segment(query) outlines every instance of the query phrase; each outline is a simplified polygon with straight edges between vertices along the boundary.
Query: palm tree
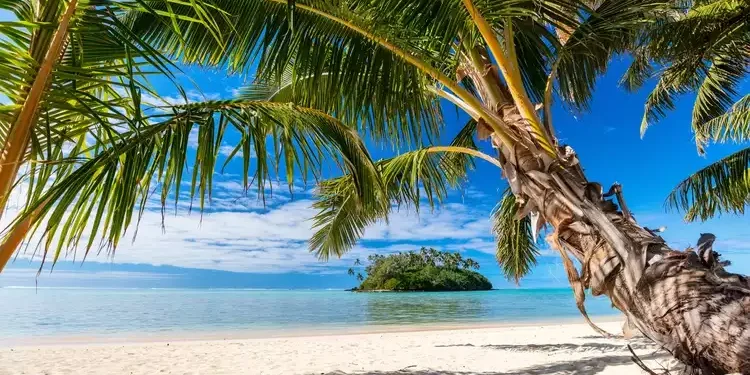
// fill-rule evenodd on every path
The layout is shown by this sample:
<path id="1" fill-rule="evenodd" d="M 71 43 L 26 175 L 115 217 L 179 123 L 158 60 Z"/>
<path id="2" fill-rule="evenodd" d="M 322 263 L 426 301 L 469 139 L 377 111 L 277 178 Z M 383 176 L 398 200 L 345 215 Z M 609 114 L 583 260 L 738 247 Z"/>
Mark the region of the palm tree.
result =
<path id="1" fill-rule="evenodd" d="M 29 199 L 39 196 L 51 180 L 59 179 L 70 173 L 78 158 L 112 141 L 121 132 L 120 128 L 136 129 L 143 120 L 140 105 L 134 99 L 144 93 L 152 95 L 146 80 L 147 75 L 161 73 L 173 78 L 170 60 L 152 48 L 126 25 L 127 17 L 146 11 L 158 22 L 169 24 L 173 18 L 180 18 L 211 31 L 211 25 L 199 16 L 210 7 L 199 0 L 184 8 L 184 14 L 170 14 L 151 10 L 146 3 L 130 0 L 67 0 L 32 1 L 28 0 L 0 1 L 0 10 L 12 13 L 16 20 L 2 24 L 2 47 L 0 51 L 0 71 L 3 77 L 0 87 L 0 95 L 11 102 L 0 107 L 0 216 L 4 211 L 12 190 L 21 181 L 27 183 Z M 8 235 L 0 248 L 0 272 L 29 230 L 35 214 Z M 179 39 L 180 29 L 171 27 L 166 32 Z M 164 4 L 185 2 L 175 0 L 160 0 Z"/>
<path id="2" fill-rule="evenodd" d="M 667 111 L 673 109 L 676 97 L 687 92 L 697 92 L 692 115 L 692 127 L 699 153 L 703 154 L 708 142 L 728 142 L 745 143 L 750 141 L 750 93 L 741 93 L 741 83 L 747 76 L 750 57 L 750 4 L 743 1 L 721 0 L 683 2 L 683 7 L 665 14 L 657 25 L 649 30 L 648 34 L 636 48 L 634 62 L 623 80 L 627 89 L 634 90 L 642 86 L 646 79 L 656 77 L 659 81 L 648 99 L 641 129 L 644 133 L 649 125 L 665 116 Z M 686 221 L 704 220 L 722 213 L 742 214 L 750 201 L 750 148 L 744 148 L 698 171 L 680 183 L 671 193 L 667 201 L 669 207 L 685 211 Z M 653 72 L 652 61 L 664 68 Z"/>
<path id="3" fill-rule="evenodd" d="M 234 129 L 241 137 L 229 159 L 243 153 L 245 186 L 249 186 L 250 154 L 260 155 L 252 178 L 260 184 L 259 194 L 262 198 L 272 168 L 299 162 L 314 170 L 327 156 L 341 160 L 347 170 L 372 167 L 363 145 L 347 126 L 319 110 L 278 103 L 272 97 L 259 98 L 265 86 L 254 87 L 255 98 L 241 97 L 236 100 L 169 105 L 151 89 L 147 78 L 159 74 L 175 82 L 176 67 L 169 57 L 154 48 L 153 38 L 170 40 L 158 46 L 184 49 L 185 31 L 198 26 L 219 48 L 225 48 L 215 18 L 207 18 L 210 12 L 226 13 L 204 1 L 158 0 L 145 2 L 137 0 L 51 0 L 43 2 L 29 1 L 0 1 L 0 9 L 13 11 L 17 21 L 2 24 L 3 44 L 0 59 L 5 78 L 0 85 L 0 93 L 13 102 L 0 108 L 0 134 L 4 143 L 0 173 L 0 210 L 15 187 L 25 183 L 27 191 L 25 209 L 5 232 L 0 247 L 0 272 L 24 240 L 40 230 L 43 263 L 50 254 L 54 264 L 65 251 L 82 246 L 86 256 L 95 245 L 113 252 L 133 219 L 134 207 L 139 206 L 138 221 L 158 179 L 163 204 L 172 197 L 177 205 L 187 160 L 189 132 L 196 126 L 200 145 L 193 161 L 189 198 L 198 197 L 201 211 L 210 195 L 213 172 L 224 136 Z M 157 37 L 138 30 L 137 24 L 144 14 L 161 28 Z M 268 147 L 274 147 L 274 161 L 267 161 Z M 351 149 L 334 152 L 336 143 Z"/>
<path id="4" fill-rule="evenodd" d="M 217 65 L 241 72 L 255 68 L 261 80 L 276 88 L 289 103 L 274 108 L 266 102 L 245 108 L 228 102 L 186 105 L 115 142 L 30 202 L 20 220 L 31 218 L 36 225 L 49 218 L 44 235 L 72 247 L 86 229 L 82 224 L 69 231 L 60 222 L 84 223 L 95 200 L 108 219 L 99 230 L 116 241 L 131 222 L 126 213 L 142 207 L 153 179 L 162 183 L 162 205 L 173 186 L 178 189 L 184 156 L 179 145 L 194 124 L 202 132 L 193 181 L 200 180 L 198 198 L 210 193 L 214 137 L 228 123 L 243 130 L 254 147 L 261 148 L 269 135 L 287 154 L 274 158 L 289 167 L 310 165 L 320 147 L 338 158 L 346 174 L 320 182 L 311 250 L 322 259 L 342 255 L 356 243 L 367 226 L 385 218 L 397 207 L 420 207 L 423 198 L 431 207 L 445 200 L 447 189 L 459 186 L 477 158 L 499 167 L 510 187 L 494 216 L 497 223 L 512 223 L 512 230 L 497 230 L 501 265 L 510 277 L 522 277 L 535 257 L 535 237 L 543 227 L 550 226 L 549 244 L 560 253 L 579 307 L 585 318 L 584 289 L 607 296 L 635 327 L 698 373 L 750 372 L 746 354 L 750 349 L 750 337 L 744 334 L 750 325 L 750 297 L 744 278 L 724 272 L 710 250 L 710 241 L 702 241 L 700 254 L 671 250 L 662 238 L 639 225 L 627 209 L 619 184 L 605 193 L 600 184 L 587 179 L 572 147 L 558 144 L 550 110 L 554 99 L 576 108 L 587 107 L 596 77 L 603 72 L 611 55 L 629 49 L 642 35 L 640 31 L 662 4 L 645 0 L 564 1 L 406 0 L 355 1 L 287 0 L 214 0 L 229 16 L 214 16 L 224 47 L 200 27 L 186 27 L 187 19 L 172 22 L 184 32 L 177 47 L 177 37 L 164 32 L 169 25 L 153 21 L 153 14 L 142 14 L 130 28 L 160 50 L 186 61 Z M 449 145 L 433 146 L 442 131 L 440 99 L 454 104 L 471 118 Z M 389 159 L 372 161 L 354 131 L 404 153 Z M 261 159 L 254 175 L 265 182 L 267 162 Z M 268 112 L 279 107 L 287 110 L 270 122 Z M 310 139 L 297 154 L 293 140 Z M 571 255 L 583 265 L 580 273 L 574 266 Z M 488 144 L 477 145 L 476 138 L 489 140 Z M 290 84 L 283 84 L 290 69 Z"/>
<path id="5" fill-rule="evenodd" d="M 461 262 L 461 268 L 469 270 L 470 269 L 479 269 L 480 267 L 478 263 L 472 259 L 468 258 L 470 259 L 466 259 Z"/>

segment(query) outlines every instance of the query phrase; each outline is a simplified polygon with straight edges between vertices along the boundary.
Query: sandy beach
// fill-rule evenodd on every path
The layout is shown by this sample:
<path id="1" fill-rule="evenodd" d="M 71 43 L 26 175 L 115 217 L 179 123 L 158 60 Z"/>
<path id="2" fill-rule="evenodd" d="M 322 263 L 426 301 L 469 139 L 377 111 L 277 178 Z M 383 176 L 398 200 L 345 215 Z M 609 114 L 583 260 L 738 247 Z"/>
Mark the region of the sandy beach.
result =
<path id="1" fill-rule="evenodd" d="M 412 331 L 399 330 L 395 332 L 361 333 L 266 338 L 184 339 L 174 341 L 150 339 L 146 341 L 74 343 L 62 341 L 20 346 L 5 346 L 0 349 L 0 375 L 35 374 L 236 374 L 333 375 L 350 374 L 395 375 L 413 374 L 428 375 L 575 374 L 579 375 L 608 374 L 638 374 L 643 372 L 631 361 L 628 343 L 652 369 L 670 368 L 671 364 L 668 356 L 642 339 L 606 338 L 598 336 L 586 324 L 555 324 Z M 619 322 L 607 322 L 600 325 L 608 331 L 617 334 L 621 332 Z"/>

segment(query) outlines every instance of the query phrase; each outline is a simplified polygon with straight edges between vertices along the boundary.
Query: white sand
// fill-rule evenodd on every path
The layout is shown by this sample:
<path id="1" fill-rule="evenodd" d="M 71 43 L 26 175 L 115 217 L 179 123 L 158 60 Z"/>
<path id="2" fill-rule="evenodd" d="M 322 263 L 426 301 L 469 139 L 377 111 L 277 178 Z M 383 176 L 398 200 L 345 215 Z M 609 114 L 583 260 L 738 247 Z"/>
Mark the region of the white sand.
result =
<path id="1" fill-rule="evenodd" d="M 606 374 L 639 374 L 643 373 L 631 360 L 626 344 L 630 344 L 652 369 L 670 368 L 669 356 L 647 344 L 644 339 L 606 339 L 598 336 L 585 324 L 546 325 L 338 335 L 297 337 L 182 341 L 78 344 L 49 344 L 33 346 L 0 347 L 0 375 L 39 374 L 239 374 L 327 375 L 352 374 L 387 375 L 451 375 L 570 374 L 583 375 Z M 611 322 L 600 325 L 610 332 L 620 334 L 621 323 Z"/>

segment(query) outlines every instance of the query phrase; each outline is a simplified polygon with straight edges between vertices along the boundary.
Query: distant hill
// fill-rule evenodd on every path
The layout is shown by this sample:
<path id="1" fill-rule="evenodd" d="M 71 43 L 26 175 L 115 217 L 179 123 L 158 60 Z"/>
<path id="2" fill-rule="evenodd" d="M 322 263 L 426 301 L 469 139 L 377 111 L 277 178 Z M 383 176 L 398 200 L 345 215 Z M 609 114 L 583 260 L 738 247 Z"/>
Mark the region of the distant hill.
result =
<path id="1" fill-rule="evenodd" d="M 388 255 L 372 255 L 368 257 L 370 264 L 365 268 L 366 278 L 361 273 L 356 275 L 361 282 L 353 291 L 464 291 L 487 290 L 492 289 L 492 285 L 487 278 L 474 270 L 479 268 L 479 264 L 471 259 L 463 259 L 459 253 L 444 252 L 429 248 L 422 247 L 418 253 L 413 251 Z M 349 274 L 354 275 L 354 270 L 350 269 Z"/>

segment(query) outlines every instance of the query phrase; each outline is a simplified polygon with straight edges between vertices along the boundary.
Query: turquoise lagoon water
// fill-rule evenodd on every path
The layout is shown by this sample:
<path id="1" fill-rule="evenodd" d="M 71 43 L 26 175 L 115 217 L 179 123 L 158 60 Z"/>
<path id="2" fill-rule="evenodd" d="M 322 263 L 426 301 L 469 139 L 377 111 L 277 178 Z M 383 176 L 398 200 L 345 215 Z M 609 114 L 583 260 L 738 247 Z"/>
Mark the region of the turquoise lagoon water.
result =
<path id="1" fill-rule="evenodd" d="M 180 289 L 132 289 L 0 288 L 0 313 L 5 323 L 0 326 L 0 339 L 88 335 L 119 335 L 137 333 L 170 333 L 231 331 L 328 330 L 400 325 L 454 325 L 484 323 L 488 324 L 545 321 L 580 317 L 570 289 L 520 289 L 477 292 L 415 293 L 355 293 L 342 291 L 254 290 L 231 289 L 223 290 Z M 606 298 L 588 298 L 587 307 L 591 315 L 615 315 Z"/>

